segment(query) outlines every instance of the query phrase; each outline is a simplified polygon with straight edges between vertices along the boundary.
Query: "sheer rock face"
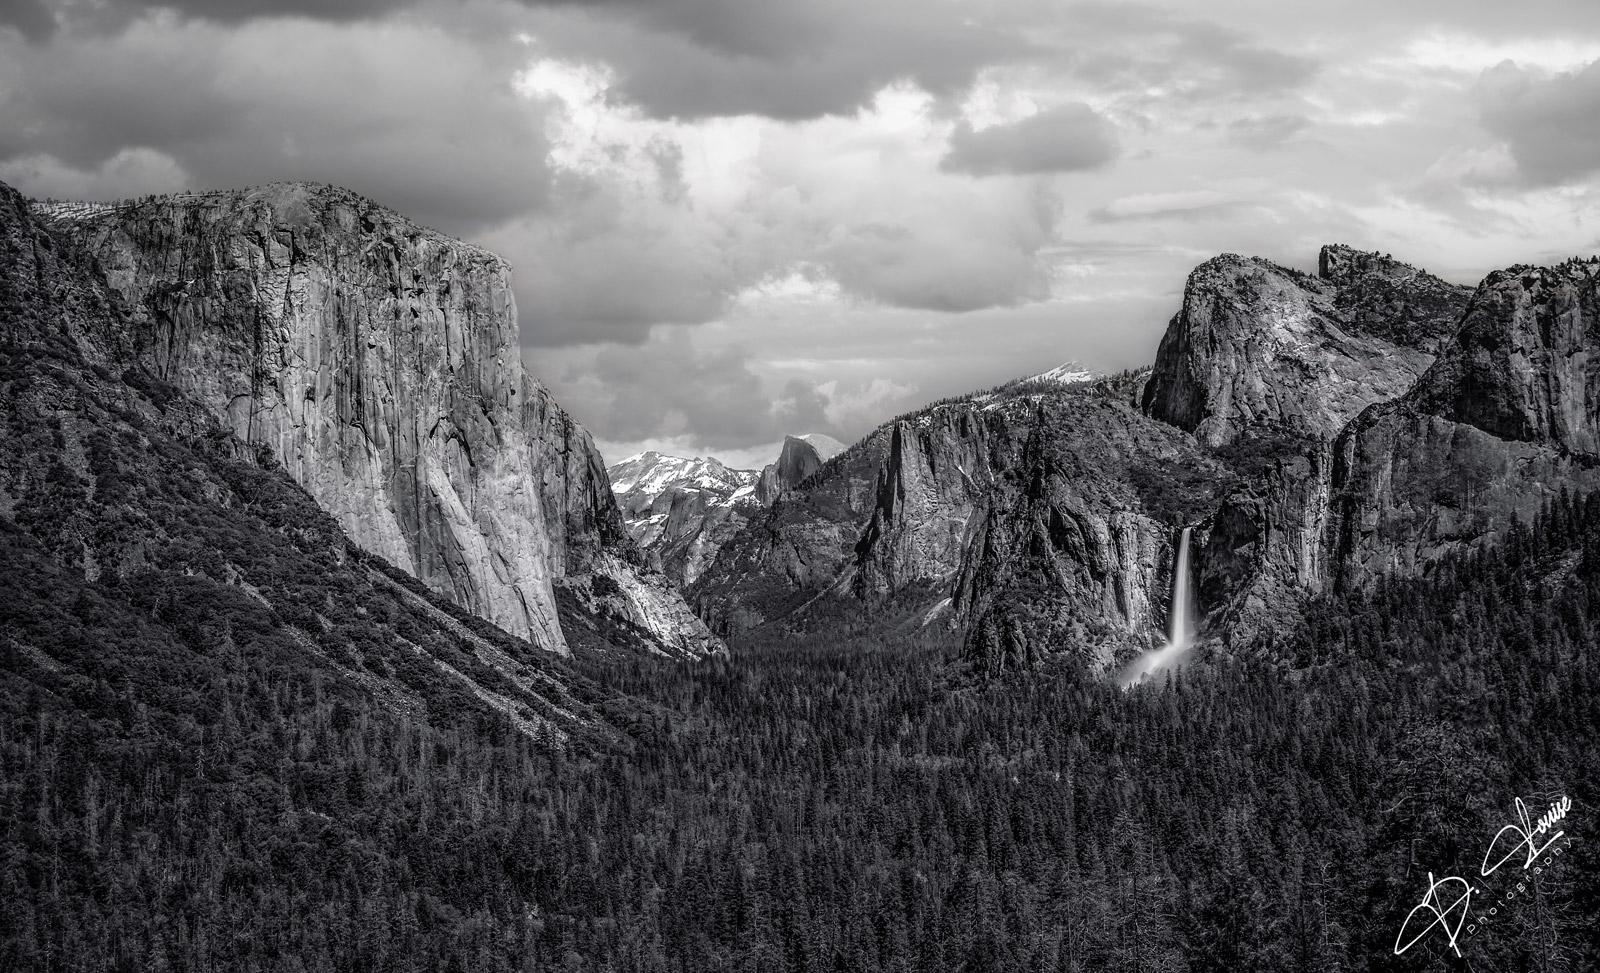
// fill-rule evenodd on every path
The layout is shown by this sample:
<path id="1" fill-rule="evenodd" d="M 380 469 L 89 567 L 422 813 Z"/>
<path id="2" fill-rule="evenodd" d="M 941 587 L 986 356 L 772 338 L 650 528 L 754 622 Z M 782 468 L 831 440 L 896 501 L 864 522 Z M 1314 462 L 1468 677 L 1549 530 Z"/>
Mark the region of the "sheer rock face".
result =
<path id="1" fill-rule="evenodd" d="M 1024 444 L 1008 421 L 1007 410 L 985 411 L 981 405 L 932 410 L 892 424 L 884 431 L 887 443 L 874 487 L 875 505 L 856 547 L 856 592 L 882 596 L 920 582 L 947 583 L 958 573 L 966 547 L 978 525 L 974 523 L 995 471 L 1021 463 Z M 1029 417 L 1026 407 L 1011 414 Z"/>
<path id="2" fill-rule="evenodd" d="M 623 611 L 665 650 L 695 654 L 719 648 L 662 577 L 642 569 L 614 501 L 601 459 L 590 438 L 522 368 L 508 265 L 493 254 L 421 228 L 355 194 L 327 187 L 282 183 L 258 190 L 173 197 L 118 208 L 56 209 L 55 222 L 96 257 L 110 285 L 134 308 L 133 349 L 150 370 L 202 402 L 244 441 L 265 446 L 355 541 L 507 631 L 555 651 L 567 651 L 553 589 L 560 583 L 586 587 L 590 573 L 624 574 L 607 587 L 631 592 Z"/>
<path id="3" fill-rule="evenodd" d="M 1548 445 L 1570 455 L 1600 457 L 1600 314 L 1596 308 L 1595 277 L 1600 262 L 1575 262 L 1555 268 L 1515 267 L 1489 275 L 1478 289 L 1455 342 L 1411 397 L 1419 409 L 1477 427 L 1499 438 Z"/>
<path id="4" fill-rule="evenodd" d="M 1326 586 L 1329 570 L 1322 540 L 1328 522 L 1331 486 L 1332 448 L 1328 440 L 1290 437 L 1253 442 L 1261 451 L 1254 455 L 1223 454 L 1237 483 L 1207 519 L 1204 531 L 1195 538 L 1197 569 L 1196 606 L 1210 630 L 1247 642 L 1259 633 L 1290 630 L 1298 617 L 1301 600 Z"/>
<path id="5" fill-rule="evenodd" d="M 1293 624 L 1299 599 L 1329 582 L 1329 569 L 1323 541 L 1329 522 L 1333 466 L 1332 441 L 1363 409 L 1406 393 L 1457 327 L 1471 292 L 1382 255 L 1329 245 L 1321 250 L 1316 278 L 1260 259 L 1224 255 L 1199 266 L 1189 278 L 1182 307 L 1165 333 L 1143 402 L 1147 413 L 1192 432 L 1238 472 L 1241 486 L 1212 513 L 1199 550 L 1198 606 L 1218 627 L 1240 638 Z"/>
<path id="6" fill-rule="evenodd" d="M 761 471 L 757 482 L 755 496 L 760 503 L 770 506 L 782 492 L 794 489 L 828 460 L 844 451 L 845 445 L 826 435 L 813 433 L 800 436 L 787 435 L 778 460 Z"/>
<path id="7" fill-rule="evenodd" d="M 244 651 L 286 652 L 294 672 L 322 678 L 327 698 L 445 728 L 476 715 L 542 741 L 615 738 L 569 666 L 462 613 L 444 599 L 356 548 L 346 535 L 282 470 L 226 431 L 203 407 L 134 366 L 126 354 L 140 331 L 95 267 L 12 187 L 0 182 L 0 543 L 8 560 L 0 600 L 19 597 L 0 634 L 9 652 L 24 651 L 36 664 L 7 660 L 8 693 L 29 684 L 28 669 L 58 681 L 28 691 L 71 696 L 117 672 L 144 673 L 188 694 L 216 678 L 218 656 Z M 124 638 L 105 645 L 97 635 L 127 624 Z"/>
<path id="8" fill-rule="evenodd" d="M 1149 419 L 1132 407 L 1127 390 L 1105 383 L 1024 395 L 991 395 L 943 404 L 885 425 L 828 463 L 730 542 L 693 590 L 696 603 L 725 631 L 738 632 L 774 622 L 802 624 L 812 605 L 855 607 L 874 625 L 922 627 L 938 622 L 961 631 L 970 651 L 994 665 L 1009 666 L 1067 646 L 1102 664 L 1123 647 L 1143 648 L 1164 627 L 1174 525 L 1215 505 L 1214 486 L 1227 478 L 1184 433 Z M 1199 469 L 1203 474 L 1168 482 L 1171 467 Z"/>
<path id="9" fill-rule="evenodd" d="M 1342 585 L 1364 586 L 1382 572 L 1418 573 L 1448 550 L 1496 536 L 1516 514 L 1526 521 L 1563 488 L 1581 492 L 1600 488 L 1600 310 L 1595 293 L 1600 260 L 1549 268 L 1515 267 L 1492 274 L 1479 286 L 1458 334 L 1409 394 L 1364 413 L 1335 443 L 1334 504 L 1326 542 Z"/>
<path id="10" fill-rule="evenodd" d="M 1026 435 L 1009 437 L 1013 451 L 994 471 L 989 490 L 975 512 L 970 540 L 964 547 L 953 591 L 953 615 L 965 622 L 967 651 L 992 670 L 1030 662 L 1064 646 L 1102 667 L 1118 660 L 1120 650 L 1149 648 L 1167 629 L 1175 545 L 1183 524 L 1193 524 L 1215 507 L 1234 480 L 1187 436 L 1140 414 L 1126 399 L 1103 384 L 1084 393 L 1038 397 Z"/>
<path id="11" fill-rule="evenodd" d="M 730 633 L 771 623 L 800 624 L 811 606 L 847 602 L 887 619 L 895 606 L 914 617 L 941 617 L 963 630 L 969 649 L 989 663 L 1023 661 L 1048 648 L 1079 647 L 1101 662 L 1166 631 L 1173 541 L 1183 525 L 1194 525 L 1194 561 L 1203 631 L 1249 637 L 1293 624 L 1302 598 L 1328 583 L 1337 556 L 1324 545 L 1331 521 L 1335 437 L 1364 409 L 1406 393 L 1454 333 L 1471 293 L 1384 256 L 1327 246 L 1316 277 L 1236 255 L 1219 257 L 1194 271 L 1150 376 L 1040 392 L 1038 382 L 941 405 L 886 425 L 821 468 L 729 543 L 692 592 L 703 614 Z"/>
<path id="12" fill-rule="evenodd" d="M 1194 433 L 1201 442 L 1214 447 L 1231 443 L 1253 431 L 1331 439 L 1366 406 L 1402 394 L 1431 363 L 1440 343 L 1452 333 L 1470 292 L 1388 258 L 1340 247 L 1323 249 L 1317 278 L 1260 259 L 1224 255 L 1203 264 L 1189 276 L 1181 311 L 1173 318 L 1161 342 L 1143 404 L 1148 414 Z"/>

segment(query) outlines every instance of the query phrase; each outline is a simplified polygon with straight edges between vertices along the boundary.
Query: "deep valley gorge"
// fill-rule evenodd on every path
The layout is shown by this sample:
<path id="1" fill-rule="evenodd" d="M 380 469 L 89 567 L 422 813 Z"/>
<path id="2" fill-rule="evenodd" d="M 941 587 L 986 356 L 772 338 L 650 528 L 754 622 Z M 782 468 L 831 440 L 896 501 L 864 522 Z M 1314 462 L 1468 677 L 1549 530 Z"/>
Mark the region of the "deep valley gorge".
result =
<path id="1" fill-rule="evenodd" d="M 1573 799 L 1560 859 L 1480 920 L 1473 970 L 1585 970 L 1600 964 L 1600 746 L 1600 257 L 1507 267 L 1467 287 L 1385 255 L 1330 243 L 1307 272 L 1258 256 L 1218 255 L 1195 266 L 1149 364 L 1110 375 L 1043 360 L 1033 376 L 923 405 L 850 442 L 796 428 L 761 470 L 653 451 L 612 458 L 526 367 L 508 261 L 346 190 L 312 183 L 157 196 L 113 204 L 41 202 L 0 184 L 0 861 L 0 970 L 68 970 L 1277 971 L 1468 969 L 1442 935 L 1407 953 L 1394 946 L 1436 871 L 1506 890 L 1477 865 L 1516 807 Z M 1181 662 L 1118 681 L 1182 632 Z"/>

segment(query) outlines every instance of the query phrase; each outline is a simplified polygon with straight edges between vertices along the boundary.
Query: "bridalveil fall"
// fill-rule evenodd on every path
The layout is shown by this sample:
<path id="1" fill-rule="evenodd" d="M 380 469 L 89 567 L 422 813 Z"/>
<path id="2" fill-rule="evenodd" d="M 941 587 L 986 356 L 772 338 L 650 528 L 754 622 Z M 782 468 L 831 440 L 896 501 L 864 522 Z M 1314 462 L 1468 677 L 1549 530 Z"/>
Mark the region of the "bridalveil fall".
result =
<path id="1" fill-rule="evenodd" d="M 1192 601 L 1190 591 L 1190 544 L 1192 528 L 1187 526 L 1181 529 L 1175 556 L 1171 600 L 1169 611 L 1167 644 L 1143 654 L 1125 670 L 1118 682 L 1125 687 L 1133 685 L 1176 663 L 1189 646 L 1192 626 Z"/>

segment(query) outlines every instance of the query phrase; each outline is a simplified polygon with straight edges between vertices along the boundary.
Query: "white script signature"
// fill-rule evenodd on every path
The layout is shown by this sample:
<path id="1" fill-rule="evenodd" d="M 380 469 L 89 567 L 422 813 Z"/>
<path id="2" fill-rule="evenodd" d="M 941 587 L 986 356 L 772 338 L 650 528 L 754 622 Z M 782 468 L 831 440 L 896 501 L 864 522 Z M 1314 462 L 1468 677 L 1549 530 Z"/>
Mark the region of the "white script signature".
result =
<path id="1" fill-rule="evenodd" d="M 1413 909 L 1402 926 L 1396 941 L 1395 955 L 1400 955 L 1413 946 L 1436 927 L 1443 926 L 1451 949 L 1460 957 L 1457 941 L 1461 929 L 1468 917 L 1471 897 L 1474 891 L 1469 883 L 1460 877 L 1450 876 L 1436 880 L 1430 871 L 1429 875 L 1430 887 L 1422 903 Z M 1433 921 L 1416 933 L 1407 943 L 1401 944 L 1413 920 L 1419 912 L 1431 913 L 1434 917 Z M 1439 894 L 1441 888 L 1457 882 L 1463 891 L 1458 897 L 1446 906 Z M 1458 909 L 1460 914 L 1451 925 L 1451 917 Z"/>
<path id="2" fill-rule="evenodd" d="M 1458 938 L 1470 912 L 1472 895 L 1482 890 L 1473 888 L 1470 882 L 1458 876 L 1447 876 L 1437 879 L 1429 872 L 1429 888 L 1422 902 L 1409 913 L 1397 937 L 1394 953 L 1400 956 L 1436 928 L 1443 928 L 1449 946 L 1459 958 Z M 1555 824 L 1565 818 L 1572 805 L 1570 797 L 1565 795 L 1550 805 L 1549 810 L 1536 821 L 1531 820 L 1527 807 L 1520 797 L 1514 799 L 1518 820 L 1502 828 L 1491 841 L 1483 860 L 1481 876 L 1489 876 L 1525 848 L 1527 853 L 1521 867 L 1525 870 L 1534 864 L 1542 853 L 1564 836 L 1564 830 L 1550 833 Z M 1508 834 L 1521 839 L 1491 865 L 1489 861 Z M 1407 941 L 1407 934 L 1419 913 L 1433 918 Z M 1447 904 L 1441 892 L 1447 888 L 1461 893 Z M 1538 840 L 1547 834 L 1549 838 L 1540 844 Z"/>
<path id="3" fill-rule="evenodd" d="M 1534 862 L 1543 851 L 1562 837 L 1565 831 L 1557 831 L 1543 846 L 1536 846 L 1535 837 L 1547 834 L 1553 825 L 1564 818 L 1571 807 L 1571 797 L 1563 796 L 1560 800 L 1553 803 L 1548 811 L 1535 822 L 1530 822 L 1528 810 L 1520 797 L 1515 800 L 1520 826 L 1514 823 L 1506 826 L 1495 836 L 1486 852 L 1481 870 L 1482 877 L 1490 875 L 1525 846 L 1528 851 L 1522 867 L 1526 868 Z M 1491 866 L 1489 860 L 1500 840 L 1508 831 L 1523 839 Z"/>

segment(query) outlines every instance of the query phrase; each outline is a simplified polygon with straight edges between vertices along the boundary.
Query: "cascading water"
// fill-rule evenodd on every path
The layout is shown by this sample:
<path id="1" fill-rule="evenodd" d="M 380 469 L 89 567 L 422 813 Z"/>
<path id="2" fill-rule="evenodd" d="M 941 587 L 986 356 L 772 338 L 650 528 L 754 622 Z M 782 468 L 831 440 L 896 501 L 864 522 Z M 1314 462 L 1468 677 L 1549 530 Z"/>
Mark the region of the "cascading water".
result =
<path id="1" fill-rule="evenodd" d="M 1181 531 L 1177 553 L 1169 622 L 1169 641 L 1173 646 L 1186 647 L 1188 642 L 1191 607 L 1189 594 L 1190 576 L 1189 558 L 1190 542 L 1192 528 L 1186 526 Z"/>
<path id="2" fill-rule="evenodd" d="M 1119 681 L 1125 687 L 1133 685 L 1175 663 L 1189 646 L 1192 611 L 1190 588 L 1189 550 L 1192 527 L 1184 527 L 1180 533 L 1175 560 L 1171 601 L 1169 611 L 1169 635 L 1167 644 L 1157 649 L 1147 652 L 1129 666 Z"/>

